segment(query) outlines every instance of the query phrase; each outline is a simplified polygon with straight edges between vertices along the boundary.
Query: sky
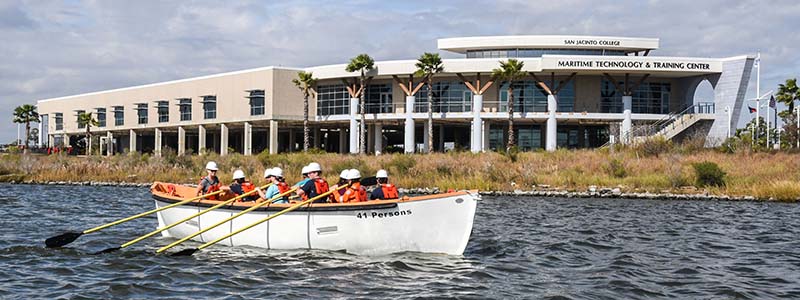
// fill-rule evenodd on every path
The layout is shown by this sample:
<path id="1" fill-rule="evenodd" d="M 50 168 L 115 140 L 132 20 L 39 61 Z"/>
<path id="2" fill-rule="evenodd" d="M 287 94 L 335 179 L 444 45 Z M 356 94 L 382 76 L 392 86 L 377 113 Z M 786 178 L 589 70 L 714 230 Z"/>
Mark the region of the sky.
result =
<path id="1" fill-rule="evenodd" d="M 0 144 L 17 139 L 17 125 L 12 122 L 14 107 L 24 104 L 35 104 L 36 100 L 266 66 L 300 67 L 344 63 L 359 53 L 367 53 L 377 60 L 416 59 L 422 52 L 436 52 L 436 38 L 496 35 L 592 35 L 660 38 L 660 49 L 650 54 L 660 56 L 722 57 L 762 54 L 761 91 L 776 90 L 778 84 L 800 75 L 800 62 L 796 55 L 800 50 L 800 0 L 746 1 L 723 0 L 543 1 L 504 0 L 490 1 L 234 1 L 32 1 L 0 0 L 0 113 L 8 121 L 0 123 Z M 755 70 L 748 88 L 748 98 L 755 98 Z M 744 121 L 751 119 L 745 104 L 741 113 Z M 443 57 L 454 58 L 459 55 L 442 52 Z"/>

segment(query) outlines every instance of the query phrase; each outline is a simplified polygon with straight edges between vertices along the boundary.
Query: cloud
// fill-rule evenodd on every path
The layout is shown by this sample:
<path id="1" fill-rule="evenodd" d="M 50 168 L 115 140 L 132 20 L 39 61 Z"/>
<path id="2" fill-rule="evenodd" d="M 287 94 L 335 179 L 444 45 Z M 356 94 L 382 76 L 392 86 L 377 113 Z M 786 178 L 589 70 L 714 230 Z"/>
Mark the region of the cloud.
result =
<path id="1" fill-rule="evenodd" d="M 417 58 L 424 51 L 436 51 L 436 38 L 463 36 L 527 34 L 568 34 L 661 37 L 661 48 L 652 55 L 722 57 L 761 52 L 763 57 L 762 86 L 772 88 L 787 78 L 796 77 L 800 62 L 793 57 L 800 49 L 800 36 L 794 33 L 799 26 L 800 5 L 793 1 L 773 1 L 768 4 L 760 1 L 657 1 L 535 1 L 513 0 L 477 2 L 413 1 L 305 1 L 285 3 L 262 1 L 213 2 L 209 1 L 176 2 L 168 1 L 13 1 L 0 4 L 0 38 L 5 42 L 0 45 L 0 113 L 10 120 L 13 107 L 40 99 L 271 65 L 303 67 L 317 65 L 343 63 L 358 53 L 368 53 L 378 60 Z M 16 138 L 13 123 L 0 124 L 0 142 Z"/>

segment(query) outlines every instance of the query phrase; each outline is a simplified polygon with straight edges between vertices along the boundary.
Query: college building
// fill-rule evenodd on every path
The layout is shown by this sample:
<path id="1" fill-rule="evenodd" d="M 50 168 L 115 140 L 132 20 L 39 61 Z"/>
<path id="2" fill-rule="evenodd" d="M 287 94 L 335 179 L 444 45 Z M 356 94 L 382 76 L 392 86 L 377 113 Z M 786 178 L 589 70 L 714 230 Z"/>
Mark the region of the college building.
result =
<path id="1" fill-rule="evenodd" d="M 428 90 L 414 74 L 416 60 L 376 61 L 364 90 L 367 153 L 426 151 L 427 126 L 433 126 L 433 150 L 467 149 L 476 152 L 504 149 L 508 136 L 508 82 L 490 76 L 501 60 L 514 58 L 524 63 L 525 76 L 513 83 L 515 143 L 523 150 L 598 147 L 611 143 L 634 143 L 651 136 L 662 136 L 668 139 L 704 138 L 707 146 L 719 145 L 736 128 L 755 57 L 745 55 L 725 58 L 665 57 L 656 55 L 660 39 L 592 36 L 496 36 L 438 39 L 438 50 L 459 54 L 461 58 L 443 59 L 444 72 L 435 75 L 431 92 L 433 96 L 433 123 L 428 125 Z M 358 73 L 345 71 L 346 64 L 301 68 L 267 67 L 41 100 L 36 103 L 42 119 L 40 131 L 41 144 L 53 147 L 83 144 L 85 130 L 77 122 L 77 114 L 91 112 L 100 124 L 90 130 L 100 140 L 100 152 L 108 155 L 130 151 L 148 152 L 159 156 L 167 146 L 180 154 L 213 151 L 224 155 L 233 151 L 247 155 L 267 151 L 271 153 L 299 151 L 303 146 L 303 94 L 292 82 L 300 71 L 312 72 L 318 80 L 309 104 L 311 146 L 331 152 L 358 153 L 360 147 L 358 130 L 360 126 Z M 714 91 L 704 98 L 695 96 L 697 89 L 706 80 Z"/>

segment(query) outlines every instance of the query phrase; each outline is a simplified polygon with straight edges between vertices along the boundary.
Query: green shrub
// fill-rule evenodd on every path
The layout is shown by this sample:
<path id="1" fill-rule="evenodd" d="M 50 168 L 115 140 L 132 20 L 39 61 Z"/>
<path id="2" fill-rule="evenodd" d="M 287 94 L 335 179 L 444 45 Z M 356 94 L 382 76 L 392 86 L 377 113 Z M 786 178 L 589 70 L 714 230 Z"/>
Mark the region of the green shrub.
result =
<path id="1" fill-rule="evenodd" d="M 610 175 L 617 178 L 623 178 L 627 176 L 627 172 L 624 165 L 620 160 L 616 159 L 611 159 L 608 163 L 607 170 L 609 174 Z"/>
<path id="2" fill-rule="evenodd" d="M 711 186 L 724 186 L 725 184 L 724 178 L 726 174 L 716 163 L 712 162 L 704 161 L 705 162 L 695 163 L 693 165 L 696 175 L 696 186 L 700 187 Z"/>

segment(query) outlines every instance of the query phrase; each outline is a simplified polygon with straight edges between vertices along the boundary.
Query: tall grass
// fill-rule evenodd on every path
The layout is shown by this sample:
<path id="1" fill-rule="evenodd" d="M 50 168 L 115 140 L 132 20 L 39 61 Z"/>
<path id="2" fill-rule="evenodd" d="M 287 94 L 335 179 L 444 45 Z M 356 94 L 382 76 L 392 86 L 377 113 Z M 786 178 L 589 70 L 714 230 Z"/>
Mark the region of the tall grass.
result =
<path id="1" fill-rule="evenodd" d="M 624 191 L 643 191 L 658 192 L 666 190 L 681 192 L 697 180 L 692 165 L 701 162 L 714 162 L 726 173 L 724 186 L 711 186 L 703 188 L 712 193 L 742 196 L 747 195 L 793 201 L 800 196 L 800 154 L 782 153 L 724 153 L 719 151 L 703 149 L 691 151 L 677 147 L 673 150 L 664 150 L 659 146 L 657 151 L 652 151 L 645 155 L 641 149 L 622 149 L 613 153 L 603 150 L 560 150 L 553 152 L 519 152 L 514 157 L 494 152 L 476 154 L 465 152 L 440 153 L 424 155 L 390 154 L 378 156 L 345 155 L 326 153 L 259 154 L 254 156 L 235 154 L 225 156 L 209 153 L 203 155 L 179 156 L 167 151 L 161 158 L 145 154 L 117 155 L 111 157 L 29 156 L 11 154 L 0 157 L 0 181 L 20 180 L 51 181 L 102 181 L 147 183 L 155 181 L 182 183 L 196 183 L 204 173 L 206 161 L 215 160 L 220 166 L 219 175 L 223 182 L 228 182 L 234 170 L 241 169 L 255 182 L 263 182 L 262 174 L 266 167 L 282 167 L 289 183 L 300 180 L 300 168 L 315 160 L 323 166 L 325 177 L 330 181 L 338 181 L 338 173 L 343 169 L 358 168 L 364 177 L 374 175 L 377 170 L 385 169 L 389 172 L 391 181 L 401 187 L 412 188 L 437 187 L 441 190 L 453 188 L 507 191 L 518 189 L 529 190 L 540 184 L 570 190 L 586 189 L 590 186 L 619 187 Z"/>

